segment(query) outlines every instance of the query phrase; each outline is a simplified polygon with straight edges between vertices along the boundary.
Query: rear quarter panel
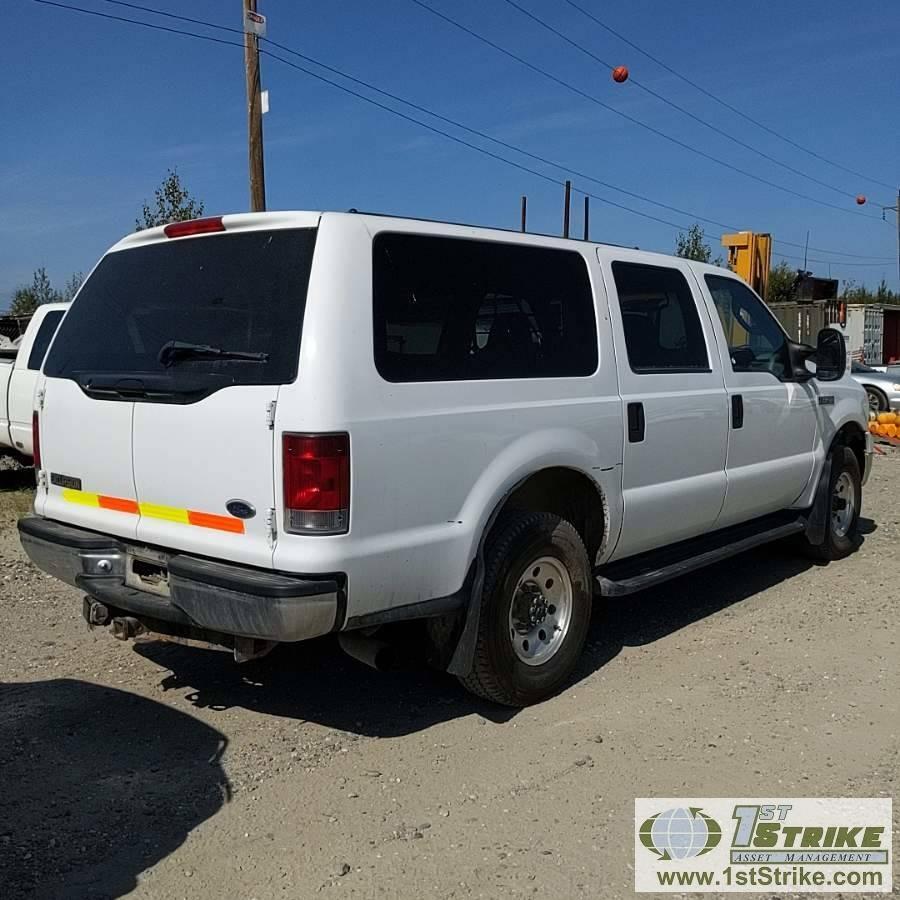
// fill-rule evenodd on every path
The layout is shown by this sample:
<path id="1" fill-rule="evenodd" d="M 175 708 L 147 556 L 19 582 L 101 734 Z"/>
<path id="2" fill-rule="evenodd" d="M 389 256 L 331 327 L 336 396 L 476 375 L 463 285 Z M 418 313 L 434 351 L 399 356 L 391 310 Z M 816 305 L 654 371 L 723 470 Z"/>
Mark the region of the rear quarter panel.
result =
<path id="1" fill-rule="evenodd" d="M 372 307 L 372 235 L 377 230 L 448 234 L 446 226 L 325 214 L 321 221 L 309 293 L 298 380 L 281 389 L 277 410 L 276 476 L 281 479 L 281 431 L 348 431 L 351 439 L 351 514 L 349 534 L 334 537 L 296 536 L 279 533 L 274 560 L 276 569 L 311 572 L 344 571 L 348 576 L 348 617 L 452 594 L 461 587 L 490 514 L 508 491 L 532 472 L 551 466 L 565 466 L 589 474 L 610 500 L 611 531 L 617 534 L 620 517 L 621 463 L 623 432 L 605 297 L 596 265 L 584 251 L 596 297 L 600 363 L 596 374 L 583 378 L 394 384 L 383 380 L 374 365 Z M 572 249 L 572 243 L 546 239 L 547 245 Z M 283 521 L 282 496 L 277 490 L 278 520 Z M 481 228 L 470 236 L 486 239 Z"/>

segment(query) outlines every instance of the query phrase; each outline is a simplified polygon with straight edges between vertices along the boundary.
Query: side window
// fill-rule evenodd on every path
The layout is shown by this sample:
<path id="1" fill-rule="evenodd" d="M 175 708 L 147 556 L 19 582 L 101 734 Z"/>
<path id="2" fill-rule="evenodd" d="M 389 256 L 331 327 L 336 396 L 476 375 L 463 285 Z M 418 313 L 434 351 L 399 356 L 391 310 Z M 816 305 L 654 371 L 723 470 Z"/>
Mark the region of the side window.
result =
<path id="1" fill-rule="evenodd" d="M 787 340 L 786 335 L 765 305 L 749 288 L 737 279 L 723 276 L 706 275 L 705 279 L 719 316 L 728 345 L 732 368 L 736 372 L 768 372 L 780 379 L 785 375 L 787 362 Z"/>
<path id="2" fill-rule="evenodd" d="M 383 233 L 375 236 L 373 254 L 374 359 L 380 375 L 390 382 L 416 382 L 588 376 L 597 369 L 598 356 L 594 302 L 585 261 L 578 252 L 495 242 L 409 234 Z"/>
<path id="3" fill-rule="evenodd" d="M 63 310 L 54 310 L 47 313 L 37 332 L 27 364 L 27 369 L 36 370 L 40 369 L 49 346 L 63 316 Z"/>
<path id="4" fill-rule="evenodd" d="M 625 340 L 631 370 L 638 374 L 674 372 L 710 371 L 706 345 L 695 301 L 684 275 L 676 269 L 615 261 L 612 268 L 622 315 Z"/>

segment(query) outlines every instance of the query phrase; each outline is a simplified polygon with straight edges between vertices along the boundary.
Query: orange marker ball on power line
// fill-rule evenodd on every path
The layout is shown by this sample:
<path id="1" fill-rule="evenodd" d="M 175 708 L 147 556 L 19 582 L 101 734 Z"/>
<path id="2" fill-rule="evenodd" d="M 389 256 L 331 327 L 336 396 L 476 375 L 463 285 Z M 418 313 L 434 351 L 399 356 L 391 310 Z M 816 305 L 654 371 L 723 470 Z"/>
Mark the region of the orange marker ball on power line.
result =
<path id="1" fill-rule="evenodd" d="M 865 196 L 860 194 L 856 196 L 856 203 L 859 205 L 863 205 L 866 203 L 867 199 Z"/>
<path id="2" fill-rule="evenodd" d="M 629 78 L 629 69 L 625 66 L 621 65 L 616 67 L 612 71 L 612 78 L 617 83 L 623 83 Z"/>

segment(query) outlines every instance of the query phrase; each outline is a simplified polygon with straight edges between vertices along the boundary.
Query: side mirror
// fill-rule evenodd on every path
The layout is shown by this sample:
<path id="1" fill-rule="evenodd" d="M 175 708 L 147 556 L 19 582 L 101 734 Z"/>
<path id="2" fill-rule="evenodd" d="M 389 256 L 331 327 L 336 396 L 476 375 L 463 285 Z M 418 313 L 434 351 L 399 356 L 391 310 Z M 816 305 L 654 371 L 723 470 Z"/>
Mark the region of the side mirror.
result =
<path id="1" fill-rule="evenodd" d="M 787 353 L 789 365 L 789 380 L 798 383 L 805 383 L 815 376 L 806 366 L 806 361 L 815 357 L 817 350 L 809 345 L 787 341 Z"/>
<path id="2" fill-rule="evenodd" d="M 814 359 L 816 366 L 816 379 L 827 382 L 839 380 L 845 374 L 847 366 L 847 356 L 846 343 L 843 335 L 839 330 L 832 328 L 826 328 L 819 331 Z"/>

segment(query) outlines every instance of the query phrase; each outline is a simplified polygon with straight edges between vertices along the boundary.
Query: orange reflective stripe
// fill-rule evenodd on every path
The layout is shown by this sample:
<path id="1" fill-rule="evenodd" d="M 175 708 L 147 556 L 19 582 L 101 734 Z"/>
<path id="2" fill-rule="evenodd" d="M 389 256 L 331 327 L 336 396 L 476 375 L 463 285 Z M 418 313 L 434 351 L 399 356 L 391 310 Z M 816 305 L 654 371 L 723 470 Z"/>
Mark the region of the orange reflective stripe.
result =
<path id="1" fill-rule="evenodd" d="M 101 508 L 137 515 L 139 511 L 138 503 L 133 500 L 119 498 L 103 495 L 99 495 L 98 504 Z"/>
<path id="2" fill-rule="evenodd" d="M 185 524 L 238 534 L 245 534 L 245 522 L 235 517 L 219 515 L 143 502 L 71 489 L 64 489 L 62 493 L 63 499 L 67 502 L 96 507 L 128 514 L 160 519 L 181 524 Z"/>
<path id="3" fill-rule="evenodd" d="M 243 521 L 234 517 L 217 515 L 189 510 L 187 512 L 189 524 L 193 525 L 230 532 L 243 534 L 245 530 Z"/>

